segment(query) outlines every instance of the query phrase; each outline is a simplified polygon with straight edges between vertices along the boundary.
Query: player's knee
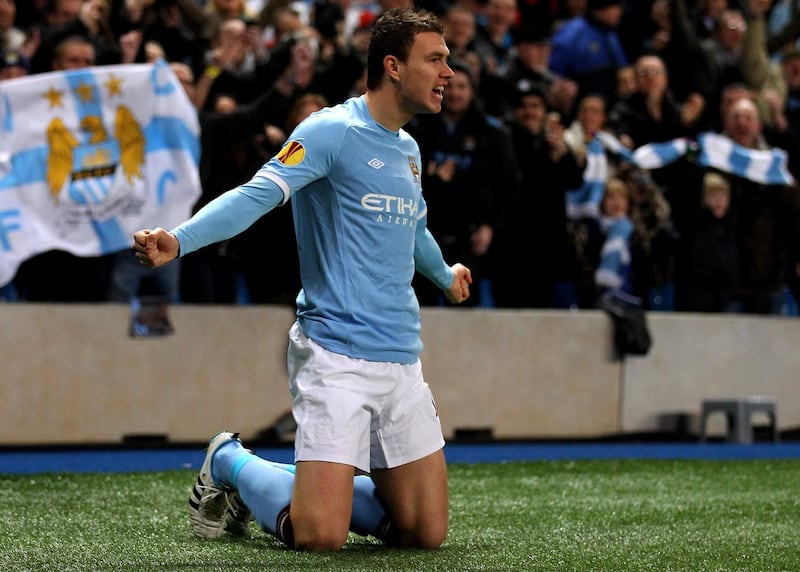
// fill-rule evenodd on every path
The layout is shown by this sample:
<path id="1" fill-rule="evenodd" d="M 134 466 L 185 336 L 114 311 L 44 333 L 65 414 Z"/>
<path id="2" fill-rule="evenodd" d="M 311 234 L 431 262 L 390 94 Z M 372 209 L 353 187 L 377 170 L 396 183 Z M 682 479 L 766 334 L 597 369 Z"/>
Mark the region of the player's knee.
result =
<path id="1" fill-rule="evenodd" d="M 347 529 L 343 532 L 329 529 L 319 529 L 299 530 L 295 529 L 294 534 L 294 545 L 295 549 L 299 550 L 315 552 L 336 551 L 341 550 L 347 539 Z"/>
<path id="2" fill-rule="evenodd" d="M 440 527 L 436 527 L 431 530 L 425 530 L 418 540 L 418 548 L 422 549 L 433 550 L 440 548 L 444 541 L 447 535 L 447 526 L 445 525 Z"/>
<path id="3" fill-rule="evenodd" d="M 440 548 L 447 536 L 448 528 L 446 523 L 432 523 L 425 526 L 419 526 L 403 531 L 398 531 L 396 539 L 399 544 L 407 547 L 428 550 L 434 550 Z"/>

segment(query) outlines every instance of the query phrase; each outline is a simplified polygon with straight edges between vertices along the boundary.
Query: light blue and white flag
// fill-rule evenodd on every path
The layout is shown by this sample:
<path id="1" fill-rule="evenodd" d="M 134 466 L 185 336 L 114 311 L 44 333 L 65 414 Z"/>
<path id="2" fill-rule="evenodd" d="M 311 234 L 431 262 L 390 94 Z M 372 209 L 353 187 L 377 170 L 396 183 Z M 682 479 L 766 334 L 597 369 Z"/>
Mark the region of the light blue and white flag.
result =
<path id="1" fill-rule="evenodd" d="M 625 161 L 632 161 L 632 156 L 629 150 L 615 137 L 609 133 L 601 131 L 586 143 L 586 165 L 584 169 L 582 186 L 566 192 L 566 207 L 567 217 L 571 219 L 596 218 L 600 217 L 600 206 L 609 174 L 607 151 Z"/>
<path id="2" fill-rule="evenodd" d="M 633 154 L 634 164 L 645 169 L 658 169 L 678 160 L 693 149 L 698 153 L 696 161 L 700 166 L 708 167 L 758 183 L 768 185 L 789 185 L 793 183 L 793 178 L 788 169 L 788 154 L 781 148 L 773 148 L 766 150 L 758 150 L 747 148 L 736 143 L 727 136 L 711 132 L 699 134 L 695 145 L 685 138 L 676 139 L 668 142 L 646 144 L 636 149 Z"/>
<path id="3" fill-rule="evenodd" d="M 0 83 L 0 287 L 11 280 L 21 262 L 36 254 L 57 248 L 81 256 L 97 256 L 131 248 L 133 231 L 156 226 L 170 228 L 187 219 L 200 193 L 198 168 L 199 152 L 199 127 L 197 113 L 171 69 L 165 63 L 104 66 L 61 72 L 44 73 Z"/>
<path id="4" fill-rule="evenodd" d="M 604 148 L 600 140 L 595 137 L 586 143 L 586 164 L 583 175 L 583 182 L 581 187 L 566 192 L 566 207 L 567 217 L 571 219 L 594 218 L 599 217 L 599 209 L 609 171 L 609 167 Z"/>
<path id="5" fill-rule="evenodd" d="M 633 224 L 628 217 L 613 218 L 602 216 L 600 220 L 600 225 L 606 236 L 600 255 L 600 261 L 595 273 L 595 280 L 596 284 L 605 288 L 618 289 L 626 292 L 630 291 L 630 272 L 631 262 L 630 241 L 634 229 Z"/>
<path id="6" fill-rule="evenodd" d="M 794 182 L 788 168 L 788 154 L 780 148 L 772 148 L 768 150 L 754 150 L 739 145 L 726 136 L 710 132 L 702 134 L 698 137 L 699 149 L 698 163 L 754 182 L 766 185 L 790 185 Z"/>
<path id="7" fill-rule="evenodd" d="M 634 150 L 633 155 L 633 161 L 636 166 L 645 169 L 657 169 L 667 165 L 677 160 L 682 157 L 688 152 L 689 146 L 689 141 L 685 138 L 680 138 L 667 142 L 646 144 Z"/>

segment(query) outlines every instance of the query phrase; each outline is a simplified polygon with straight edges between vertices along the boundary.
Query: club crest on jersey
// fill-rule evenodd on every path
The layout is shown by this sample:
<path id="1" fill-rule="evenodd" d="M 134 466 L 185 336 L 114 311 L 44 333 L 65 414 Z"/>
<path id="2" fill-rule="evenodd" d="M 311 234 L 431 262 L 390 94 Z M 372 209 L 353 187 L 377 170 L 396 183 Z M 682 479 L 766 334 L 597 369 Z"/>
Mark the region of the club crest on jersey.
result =
<path id="1" fill-rule="evenodd" d="M 408 157 L 409 165 L 412 175 L 416 184 L 420 182 L 420 172 L 415 160 L 414 156 L 409 155 Z"/>
<path id="2" fill-rule="evenodd" d="M 288 141 L 276 156 L 278 161 L 287 166 L 294 166 L 300 164 L 305 157 L 305 149 L 303 145 L 296 141 Z"/>

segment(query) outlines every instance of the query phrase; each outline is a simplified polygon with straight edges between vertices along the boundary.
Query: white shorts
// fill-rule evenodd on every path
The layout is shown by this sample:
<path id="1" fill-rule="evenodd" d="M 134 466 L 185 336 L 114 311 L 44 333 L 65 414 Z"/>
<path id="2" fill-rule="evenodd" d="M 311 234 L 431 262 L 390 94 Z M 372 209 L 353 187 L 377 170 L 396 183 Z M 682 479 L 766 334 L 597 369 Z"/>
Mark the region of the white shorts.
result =
<path id="1" fill-rule="evenodd" d="M 348 464 L 368 473 L 371 469 L 392 468 L 424 457 L 442 448 L 444 443 L 441 427 L 430 388 L 423 378 L 420 361 L 410 365 L 356 359 L 328 351 L 309 339 L 296 322 L 290 329 L 288 355 L 289 385 L 293 401 L 292 408 L 297 425 L 295 440 L 295 461 L 324 461 Z"/>

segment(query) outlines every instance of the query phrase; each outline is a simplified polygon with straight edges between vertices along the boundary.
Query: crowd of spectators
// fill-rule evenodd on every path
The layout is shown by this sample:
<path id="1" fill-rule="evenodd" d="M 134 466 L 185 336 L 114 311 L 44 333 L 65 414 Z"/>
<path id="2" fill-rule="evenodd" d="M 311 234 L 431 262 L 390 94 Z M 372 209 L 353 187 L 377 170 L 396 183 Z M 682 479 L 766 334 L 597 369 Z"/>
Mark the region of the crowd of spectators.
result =
<path id="1" fill-rule="evenodd" d="M 698 141 L 706 132 L 723 135 L 747 153 L 783 153 L 794 181 L 800 179 L 800 3 L 796 0 L 419 0 L 416 4 L 438 13 L 443 22 L 455 75 L 446 91 L 441 115 L 418 117 L 406 127 L 420 143 L 423 190 L 429 209 L 429 225 L 450 262 L 467 262 L 477 279 L 472 302 L 479 306 L 521 308 L 593 308 L 602 293 L 615 289 L 640 297 L 649 309 L 708 312 L 787 313 L 787 303 L 800 298 L 800 190 L 796 182 L 763 181 L 698 161 Z M 16 0 L 0 0 L 0 81 L 56 70 L 163 59 L 170 63 L 197 110 L 201 127 L 201 205 L 244 181 L 278 151 L 295 125 L 311 112 L 364 92 L 366 48 L 371 24 L 382 10 L 414 0 Z M 185 303 L 292 303 L 299 286 L 290 204 L 265 217 L 240 237 L 189 254 L 164 275 L 136 267 L 130 251 L 85 260 L 57 250 L 37 255 L 23 263 L 5 295 L 16 300 L 70 302 L 126 301 L 135 295 L 158 294 Z M 687 152 L 667 165 L 643 168 L 633 158 L 637 148 L 684 139 Z M 447 305 L 439 294 L 415 280 L 421 305 Z M 81 288 L 53 287 L 57 273 L 83 276 Z"/>

